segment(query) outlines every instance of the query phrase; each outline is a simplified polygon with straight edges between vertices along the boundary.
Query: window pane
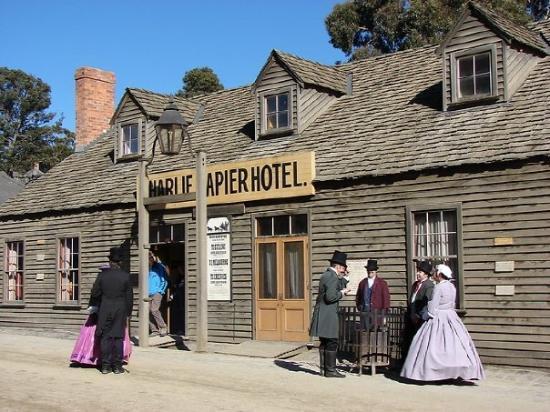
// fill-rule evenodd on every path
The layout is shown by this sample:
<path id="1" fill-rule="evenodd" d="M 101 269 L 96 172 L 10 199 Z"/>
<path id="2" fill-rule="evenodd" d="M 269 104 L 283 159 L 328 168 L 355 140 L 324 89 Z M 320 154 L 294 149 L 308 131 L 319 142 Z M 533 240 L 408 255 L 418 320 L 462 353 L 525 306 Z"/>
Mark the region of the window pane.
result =
<path id="1" fill-rule="evenodd" d="M 476 94 L 490 94 L 491 92 L 491 79 L 490 74 L 486 74 L 478 77 L 476 77 Z"/>
<path id="2" fill-rule="evenodd" d="M 304 299 L 304 245 L 302 241 L 297 242 L 285 242 L 284 247 L 285 275 L 284 281 L 285 283 L 285 299 Z"/>
<path id="3" fill-rule="evenodd" d="M 184 241 L 184 225 L 182 224 L 176 224 L 174 225 L 173 226 L 173 241 L 178 242 Z"/>
<path id="4" fill-rule="evenodd" d="M 138 125 L 136 124 L 132 124 L 130 125 L 126 125 L 122 127 L 122 154 L 125 155 L 138 153 L 139 146 Z"/>
<path id="5" fill-rule="evenodd" d="M 272 114 L 267 116 L 267 129 L 272 129 L 277 128 L 277 116 L 276 114 Z"/>
<path id="6" fill-rule="evenodd" d="M 136 138 L 131 140 L 131 152 L 134 153 L 138 153 L 138 139 Z"/>
<path id="7" fill-rule="evenodd" d="M 159 242 L 164 243 L 166 243 L 171 242 L 172 238 L 172 231 L 171 233 L 172 226 L 170 225 L 163 225 L 159 227 Z"/>
<path id="8" fill-rule="evenodd" d="M 266 98 L 266 108 L 267 106 L 266 112 L 269 113 L 275 113 L 277 109 L 276 108 L 276 100 L 277 96 L 270 96 Z"/>
<path id="9" fill-rule="evenodd" d="M 286 215 L 284 216 L 278 216 L 274 217 L 274 234 L 277 235 L 286 235 L 290 234 L 290 216 Z"/>
<path id="10" fill-rule="evenodd" d="M 467 77 L 469 78 L 460 79 L 459 91 L 460 97 L 466 97 L 474 95 L 474 82 L 472 77 Z"/>
<path id="11" fill-rule="evenodd" d="M 426 217 L 426 213 L 417 213 L 414 217 L 414 243 L 413 248 L 415 257 L 421 258 L 427 256 L 427 238 Z"/>
<path id="12" fill-rule="evenodd" d="M 284 111 L 286 112 L 280 112 L 278 115 L 278 127 L 280 128 L 289 126 L 288 113 L 288 112 Z"/>
<path id="13" fill-rule="evenodd" d="M 59 301 L 76 301 L 79 297 L 79 265 L 80 257 L 79 238 L 66 238 L 59 240 L 58 272 L 59 296 Z"/>
<path id="14" fill-rule="evenodd" d="M 473 56 L 469 56 L 469 57 L 460 58 L 458 61 L 459 65 L 459 77 L 461 78 L 468 77 L 473 75 Z"/>
<path id="15" fill-rule="evenodd" d="M 279 99 L 278 100 L 279 105 L 278 106 L 278 111 L 287 111 L 288 109 L 288 94 L 285 93 L 278 96 Z"/>
<path id="16" fill-rule="evenodd" d="M 273 235 L 272 224 L 272 218 L 270 217 L 262 217 L 257 219 L 257 235 L 260 236 L 269 236 Z"/>
<path id="17" fill-rule="evenodd" d="M 475 61 L 475 71 L 476 75 L 485 74 L 491 73 L 490 72 L 490 54 L 488 53 L 483 53 L 485 54 L 478 55 L 476 56 Z"/>
<path id="18" fill-rule="evenodd" d="M 307 222 L 307 215 L 292 215 L 291 218 L 291 222 L 292 226 L 291 231 L 292 234 L 306 234 L 308 233 Z"/>
<path id="19" fill-rule="evenodd" d="M 5 250 L 5 294 L 6 292 L 5 299 L 8 301 L 23 301 L 24 273 L 23 275 L 24 267 L 24 256 L 23 241 L 18 241 L 16 242 L 7 242 Z"/>
<path id="20" fill-rule="evenodd" d="M 277 278 L 276 255 L 276 243 L 259 244 L 259 298 L 264 299 L 274 299 L 277 295 Z"/>
<path id="21" fill-rule="evenodd" d="M 446 223 L 446 226 L 447 232 L 452 232 L 456 233 L 457 231 L 457 223 L 456 212 L 454 211 L 444 211 L 443 214 L 443 218 Z"/>
<path id="22" fill-rule="evenodd" d="M 149 243 L 158 243 L 158 234 L 159 230 L 158 227 L 150 227 L 149 239 Z"/>

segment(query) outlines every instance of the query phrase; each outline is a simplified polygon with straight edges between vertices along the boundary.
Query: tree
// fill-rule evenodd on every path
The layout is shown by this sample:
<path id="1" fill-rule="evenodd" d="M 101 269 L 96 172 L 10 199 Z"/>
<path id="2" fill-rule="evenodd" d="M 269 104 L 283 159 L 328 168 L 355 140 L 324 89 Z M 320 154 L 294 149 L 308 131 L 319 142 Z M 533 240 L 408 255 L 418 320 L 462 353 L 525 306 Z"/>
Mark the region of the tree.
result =
<path id="1" fill-rule="evenodd" d="M 439 43 L 450 29 L 468 0 L 349 0 L 343 3 L 335 5 L 332 11 L 325 19 L 325 24 L 333 46 L 343 51 L 351 61 L 374 55 L 393 52 L 426 45 Z M 520 0 L 477 0 L 481 4 L 498 12 L 518 23 L 525 24 L 529 19 L 529 12 L 534 19 L 534 10 L 540 15 L 544 9 L 542 3 L 548 3 L 549 0 L 530 1 Z"/>
<path id="2" fill-rule="evenodd" d="M 182 80 L 183 82 L 183 86 L 181 90 L 177 92 L 177 96 L 188 97 L 186 98 L 193 97 L 198 95 L 210 93 L 225 89 L 220 82 L 218 77 L 211 68 L 205 67 L 200 68 L 195 68 L 186 72 Z"/>
<path id="3" fill-rule="evenodd" d="M 74 134 L 68 130 L 62 127 L 63 117 L 55 121 L 56 114 L 47 112 L 50 105 L 50 87 L 40 79 L 19 70 L 10 69 L 6 67 L 0 67 L 0 169 L 10 174 L 14 172 L 23 173 L 30 170 L 34 162 L 40 162 L 42 171 L 47 171 L 74 151 Z"/>
<path id="4" fill-rule="evenodd" d="M 545 20 L 546 19 L 550 19 L 550 0 L 529 0 L 528 3 L 528 9 L 530 14 L 535 21 Z"/>

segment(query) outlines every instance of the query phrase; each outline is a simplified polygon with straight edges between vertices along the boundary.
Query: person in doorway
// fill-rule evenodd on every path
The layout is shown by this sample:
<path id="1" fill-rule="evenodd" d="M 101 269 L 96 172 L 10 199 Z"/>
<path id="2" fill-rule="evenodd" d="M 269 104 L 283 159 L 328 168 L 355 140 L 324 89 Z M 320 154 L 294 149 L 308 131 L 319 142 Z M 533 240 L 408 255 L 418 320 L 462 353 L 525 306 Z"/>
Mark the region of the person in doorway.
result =
<path id="1" fill-rule="evenodd" d="M 365 330 L 369 330 L 373 326 L 378 327 L 383 326 L 387 310 L 390 308 L 390 294 L 388 285 L 386 281 L 377 275 L 378 267 L 377 260 L 369 259 L 365 268 L 367 272 L 367 277 L 360 282 L 356 293 L 356 307 L 361 313 L 362 326 Z"/>
<path id="2" fill-rule="evenodd" d="M 167 332 L 167 326 L 160 311 L 162 300 L 167 288 L 168 280 L 168 275 L 164 265 L 160 262 L 154 254 L 150 252 L 149 257 L 149 274 L 148 278 L 149 284 L 150 314 L 150 322 L 151 336 L 166 336 Z"/>
<path id="3" fill-rule="evenodd" d="M 424 321 L 425 315 L 427 311 L 428 301 L 432 298 L 434 283 L 430 278 L 432 270 L 432 265 L 427 261 L 417 261 L 416 268 L 416 280 L 412 286 L 409 298 L 409 302 L 405 319 L 405 327 L 402 352 L 403 359 L 405 358 L 413 338 L 416 333 Z"/>
<path id="4" fill-rule="evenodd" d="M 133 304 L 133 292 L 129 273 L 121 269 L 122 253 L 121 249 L 115 247 L 110 249 L 109 257 L 110 267 L 100 272 L 92 288 L 90 300 L 90 306 L 99 306 L 97 324 L 95 335 L 100 339 L 101 357 L 101 373 L 106 374 L 112 372 L 119 374 L 125 372 L 122 366 L 123 358 L 123 342 L 126 332 L 128 319 L 131 315 Z"/>
<path id="5" fill-rule="evenodd" d="M 315 337 L 319 337 L 320 343 L 319 347 L 320 359 L 320 376 L 342 378 L 346 376 L 336 370 L 336 364 L 338 344 L 339 328 L 338 314 L 339 302 L 343 297 L 349 293 L 349 289 L 341 287 L 343 284 L 342 279 L 345 274 L 347 266 L 346 262 L 347 256 L 344 252 L 334 251 L 333 256 L 329 261 L 330 265 L 321 276 L 319 282 L 319 290 L 312 318 L 310 330 L 310 336 Z"/>
<path id="6" fill-rule="evenodd" d="M 433 297 L 428 303 L 428 309 L 425 315 L 426 320 L 415 335 L 401 372 L 401 377 L 418 381 L 439 381 L 452 379 L 471 380 L 484 379 L 484 370 L 474 344 L 467 330 L 455 311 L 456 288 L 450 281 L 453 277 L 452 271 L 445 263 L 437 266 L 434 278 L 436 284 L 433 291 Z"/>

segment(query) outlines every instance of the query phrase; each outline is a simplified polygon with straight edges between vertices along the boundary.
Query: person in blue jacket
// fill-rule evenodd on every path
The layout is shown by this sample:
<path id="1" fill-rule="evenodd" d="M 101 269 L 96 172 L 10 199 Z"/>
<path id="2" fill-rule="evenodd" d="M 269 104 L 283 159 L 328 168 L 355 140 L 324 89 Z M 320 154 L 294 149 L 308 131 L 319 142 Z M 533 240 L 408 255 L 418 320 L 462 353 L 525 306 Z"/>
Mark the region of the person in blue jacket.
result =
<path id="1" fill-rule="evenodd" d="M 160 311 L 163 296 L 166 291 L 168 283 L 168 275 L 165 267 L 154 254 L 150 253 L 149 258 L 149 288 L 150 308 L 150 322 L 151 336 L 157 336 L 155 335 L 165 336 L 167 333 L 167 327 Z"/>

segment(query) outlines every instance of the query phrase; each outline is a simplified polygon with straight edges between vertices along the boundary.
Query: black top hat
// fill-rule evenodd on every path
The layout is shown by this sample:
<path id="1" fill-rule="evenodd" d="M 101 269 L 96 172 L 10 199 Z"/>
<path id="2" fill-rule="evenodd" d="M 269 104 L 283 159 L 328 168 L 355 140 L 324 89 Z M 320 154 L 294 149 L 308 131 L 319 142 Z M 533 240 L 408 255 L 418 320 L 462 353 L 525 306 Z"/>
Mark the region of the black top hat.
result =
<path id="1" fill-rule="evenodd" d="M 111 247 L 109 253 L 109 260 L 114 262 L 118 262 L 122 261 L 123 257 L 122 251 L 120 248 L 116 247 Z"/>
<path id="2" fill-rule="evenodd" d="M 335 250 L 333 254 L 333 256 L 329 261 L 332 263 L 336 263 L 344 266 L 347 267 L 346 258 L 347 260 L 347 255 L 346 253 Z"/>
<path id="3" fill-rule="evenodd" d="M 368 259 L 367 264 L 365 267 L 367 270 L 368 271 L 374 271 L 378 270 L 377 260 L 372 259 Z"/>
<path id="4" fill-rule="evenodd" d="M 417 270 L 421 271 L 427 274 L 427 275 L 431 275 L 432 270 L 432 266 L 429 261 L 420 261 L 416 260 L 417 264 Z"/>

